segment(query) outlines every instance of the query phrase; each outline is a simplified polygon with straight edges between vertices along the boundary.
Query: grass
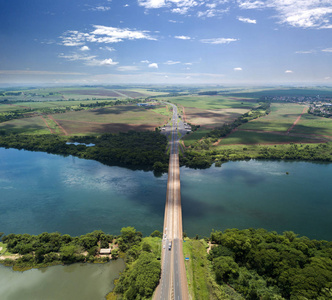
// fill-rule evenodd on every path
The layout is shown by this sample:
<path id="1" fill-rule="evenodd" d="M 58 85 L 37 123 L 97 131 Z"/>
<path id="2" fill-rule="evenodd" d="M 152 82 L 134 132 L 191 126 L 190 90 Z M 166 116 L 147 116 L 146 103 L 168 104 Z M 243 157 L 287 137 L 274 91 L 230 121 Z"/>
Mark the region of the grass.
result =
<path id="1" fill-rule="evenodd" d="M 186 147 L 190 146 L 198 140 L 199 140 L 207 134 L 210 130 L 211 129 L 199 128 L 198 130 L 192 133 L 185 135 L 183 138 L 184 143 Z"/>
<path id="2" fill-rule="evenodd" d="M 328 135 L 332 137 L 332 120 L 331 118 L 327 118 L 315 116 L 310 114 L 304 114 L 292 131 L 292 133 L 306 134 L 323 135 Z"/>
<path id="3" fill-rule="evenodd" d="M 39 117 L 30 117 L 32 118 L 17 119 L 9 121 L 2 123 L 0 123 L 0 130 L 4 130 L 8 133 L 19 134 L 23 133 L 26 134 L 50 134 L 50 130 L 47 127 L 43 120 Z"/>
<path id="4" fill-rule="evenodd" d="M 290 136 L 288 135 L 282 135 L 269 133 L 259 132 L 254 132 L 236 131 L 220 141 L 219 146 L 234 144 L 267 144 L 290 143 L 299 143 L 301 142 L 305 143 L 316 142 L 321 142 L 318 140 L 310 139 L 310 138 Z"/>
<path id="5" fill-rule="evenodd" d="M 218 95 L 219 96 L 205 96 L 207 95 L 201 96 L 197 95 L 193 96 L 192 95 L 188 96 L 184 96 L 168 97 L 163 100 L 173 102 L 179 104 L 185 107 L 191 107 L 203 109 L 217 109 L 236 108 L 249 109 L 253 107 L 257 106 L 257 102 L 251 99 L 243 100 L 245 99 L 238 100 L 231 97 Z"/>
<path id="6" fill-rule="evenodd" d="M 268 115 L 251 121 L 241 126 L 239 129 L 251 130 L 270 131 L 277 131 L 286 132 L 293 124 L 302 112 L 305 106 L 301 105 L 293 104 L 283 104 L 275 103 L 271 105 L 271 113 Z"/>
<path id="7" fill-rule="evenodd" d="M 0 250 L 0 255 L 2 255 L 7 251 L 7 247 L 6 244 L 5 244 L 1 242 L 0 243 L 0 248 L 2 248 L 2 250 Z"/>
<path id="8" fill-rule="evenodd" d="M 220 286 L 215 282 L 211 262 L 207 258 L 206 242 L 203 240 L 191 240 L 187 238 L 183 244 L 183 248 L 184 258 L 189 257 L 189 261 L 185 262 L 188 283 L 189 293 L 192 299 L 198 300 L 227 299 L 243 299 L 240 295 L 233 291 L 231 291 L 233 297 L 229 297 L 230 291 L 228 285 Z"/>

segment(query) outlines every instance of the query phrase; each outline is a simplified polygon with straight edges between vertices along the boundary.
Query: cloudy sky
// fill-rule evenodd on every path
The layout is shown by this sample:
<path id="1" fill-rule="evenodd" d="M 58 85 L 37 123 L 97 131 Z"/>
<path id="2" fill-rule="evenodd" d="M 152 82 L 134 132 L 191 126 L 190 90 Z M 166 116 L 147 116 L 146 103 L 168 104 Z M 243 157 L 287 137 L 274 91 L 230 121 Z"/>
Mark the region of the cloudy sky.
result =
<path id="1" fill-rule="evenodd" d="M 115 84 L 119 83 L 152 84 L 258 84 L 332 84 L 332 0 L 28 0 L 0 0 L 0 84 Z"/>

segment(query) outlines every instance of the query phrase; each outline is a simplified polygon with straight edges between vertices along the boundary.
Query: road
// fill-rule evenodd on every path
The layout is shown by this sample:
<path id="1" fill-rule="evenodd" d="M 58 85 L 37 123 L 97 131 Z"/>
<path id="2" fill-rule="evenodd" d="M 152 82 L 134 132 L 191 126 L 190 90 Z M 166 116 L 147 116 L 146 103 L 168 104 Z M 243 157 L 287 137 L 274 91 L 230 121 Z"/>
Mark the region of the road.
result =
<path id="1" fill-rule="evenodd" d="M 189 299 L 188 294 L 188 288 L 182 247 L 183 237 L 181 200 L 180 191 L 180 180 L 179 157 L 178 153 L 179 149 L 178 126 L 178 114 L 176 105 L 171 104 L 173 108 L 172 126 L 171 126 L 166 129 L 171 136 L 170 145 L 170 154 L 168 178 L 163 232 L 162 263 L 162 271 L 160 283 L 154 296 L 154 300 L 184 300 Z"/>

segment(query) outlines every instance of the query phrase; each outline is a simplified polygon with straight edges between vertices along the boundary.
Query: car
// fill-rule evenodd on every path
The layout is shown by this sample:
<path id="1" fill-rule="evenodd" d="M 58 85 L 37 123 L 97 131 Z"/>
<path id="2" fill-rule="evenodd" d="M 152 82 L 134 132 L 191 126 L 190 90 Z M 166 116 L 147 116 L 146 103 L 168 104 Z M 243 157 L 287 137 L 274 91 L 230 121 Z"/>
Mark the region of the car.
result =
<path id="1" fill-rule="evenodd" d="M 169 242 L 169 244 L 168 249 L 171 250 L 172 246 L 172 242 Z"/>

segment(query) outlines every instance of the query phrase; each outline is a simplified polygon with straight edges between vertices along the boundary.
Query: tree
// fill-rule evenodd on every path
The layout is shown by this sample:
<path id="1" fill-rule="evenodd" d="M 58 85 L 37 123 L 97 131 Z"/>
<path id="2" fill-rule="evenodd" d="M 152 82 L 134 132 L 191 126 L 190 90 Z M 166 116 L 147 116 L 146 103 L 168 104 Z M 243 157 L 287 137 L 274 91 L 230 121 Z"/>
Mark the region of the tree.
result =
<path id="1" fill-rule="evenodd" d="M 156 230 L 150 234 L 151 237 L 155 237 L 162 238 L 163 236 L 163 235 L 160 231 Z"/>
<path id="2" fill-rule="evenodd" d="M 237 278 L 238 276 L 239 267 L 232 257 L 226 256 L 221 256 L 223 257 L 219 257 L 214 260 L 214 265 L 213 267 L 216 275 L 216 279 L 220 284 L 222 281 L 227 282 L 232 278 Z"/>

